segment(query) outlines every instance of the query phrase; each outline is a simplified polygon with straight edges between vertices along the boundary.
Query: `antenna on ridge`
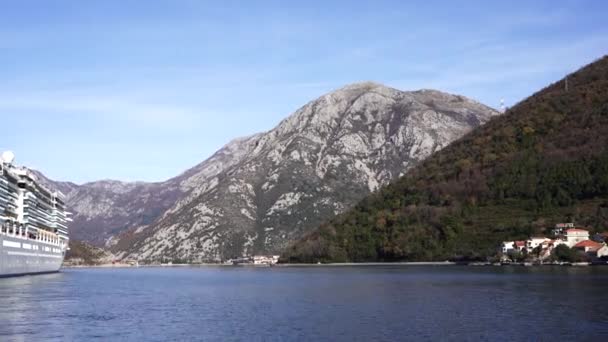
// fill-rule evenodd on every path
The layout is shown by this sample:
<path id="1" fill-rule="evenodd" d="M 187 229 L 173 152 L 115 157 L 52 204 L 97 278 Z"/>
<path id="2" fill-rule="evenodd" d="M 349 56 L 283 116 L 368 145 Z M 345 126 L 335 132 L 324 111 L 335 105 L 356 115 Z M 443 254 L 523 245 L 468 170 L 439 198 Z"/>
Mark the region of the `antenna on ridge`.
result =
<path id="1" fill-rule="evenodd" d="M 568 92 L 568 76 L 566 76 L 565 79 L 565 91 Z"/>
<path id="2" fill-rule="evenodd" d="M 500 109 L 501 113 L 503 113 L 507 110 L 506 109 L 504 102 L 504 99 L 503 97 L 500 101 Z"/>

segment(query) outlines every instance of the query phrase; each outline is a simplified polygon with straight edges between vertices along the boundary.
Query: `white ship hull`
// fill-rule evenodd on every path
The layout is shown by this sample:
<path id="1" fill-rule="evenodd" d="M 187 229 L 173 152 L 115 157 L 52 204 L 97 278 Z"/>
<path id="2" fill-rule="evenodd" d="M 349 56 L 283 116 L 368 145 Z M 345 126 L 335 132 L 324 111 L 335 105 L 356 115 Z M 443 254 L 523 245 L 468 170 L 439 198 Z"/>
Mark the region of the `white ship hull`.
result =
<path id="1" fill-rule="evenodd" d="M 0 234 L 0 277 L 34 274 L 57 272 L 61 267 L 64 257 L 64 253 L 59 246 L 44 242 L 7 235 Z"/>

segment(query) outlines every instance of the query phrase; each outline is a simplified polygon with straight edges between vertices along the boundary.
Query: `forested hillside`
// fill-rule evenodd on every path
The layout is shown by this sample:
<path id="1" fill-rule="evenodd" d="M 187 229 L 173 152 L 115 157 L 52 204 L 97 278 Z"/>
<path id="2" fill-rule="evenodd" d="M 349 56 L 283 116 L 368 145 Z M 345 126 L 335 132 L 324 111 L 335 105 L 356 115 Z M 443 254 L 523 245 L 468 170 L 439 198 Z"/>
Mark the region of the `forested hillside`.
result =
<path id="1" fill-rule="evenodd" d="M 114 259 L 112 254 L 102 249 L 80 241 L 70 240 L 69 243 L 69 249 L 66 254 L 64 265 L 97 265 L 107 263 L 111 263 Z"/>
<path id="2" fill-rule="evenodd" d="M 543 233 L 557 222 L 573 221 L 592 230 L 608 230 L 608 57 L 604 57 L 538 92 L 441 151 L 436 153 L 397 181 L 367 197 L 351 210 L 335 218 L 293 245 L 283 254 L 283 262 L 354 261 L 478 260 L 493 255 L 501 240 L 525 238 L 531 235 Z"/>

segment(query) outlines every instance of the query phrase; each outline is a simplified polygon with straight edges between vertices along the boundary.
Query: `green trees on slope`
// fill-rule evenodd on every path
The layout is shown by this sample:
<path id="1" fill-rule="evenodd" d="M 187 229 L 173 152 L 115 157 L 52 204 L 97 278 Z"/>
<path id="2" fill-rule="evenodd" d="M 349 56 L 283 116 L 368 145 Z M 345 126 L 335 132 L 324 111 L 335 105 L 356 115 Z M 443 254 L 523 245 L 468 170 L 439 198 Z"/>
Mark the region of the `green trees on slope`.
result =
<path id="1" fill-rule="evenodd" d="M 480 260 L 493 254 L 501 240 L 523 239 L 532 234 L 538 234 L 558 221 L 572 220 L 599 228 L 608 223 L 608 60 L 606 57 L 569 76 L 570 88 L 566 93 L 562 80 L 546 88 L 514 107 L 506 114 L 493 120 L 431 157 L 399 180 L 371 195 L 349 211 L 337 217 L 289 248 L 284 254 L 284 260 L 292 262 L 343 261 L 451 260 Z"/>

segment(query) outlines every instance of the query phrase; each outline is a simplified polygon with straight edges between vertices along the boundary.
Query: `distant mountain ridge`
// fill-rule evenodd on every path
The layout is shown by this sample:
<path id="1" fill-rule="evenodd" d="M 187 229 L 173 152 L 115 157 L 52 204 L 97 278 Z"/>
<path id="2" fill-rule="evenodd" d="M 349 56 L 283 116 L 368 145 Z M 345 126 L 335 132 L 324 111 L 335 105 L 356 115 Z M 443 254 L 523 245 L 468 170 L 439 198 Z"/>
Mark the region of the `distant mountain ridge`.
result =
<path id="1" fill-rule="evenodd" d="M 105 180 L 90 182 L 79 185 L 69 182 L 59 182 L 48 179 L 41 173 L 36 171 L 37 177 L 50 186 L 63 192 L 67 197 L 68 208 L 74 213 L 74 221 L 71 225 L 71 236 L 77 240 L 86 241 L 96 246 L 110 247 L 113 237 L 131 228 L 144 226 L 151 223 L 171 207 L 176 202 L 191 192 L 195 193 L 202 189 L 196 185 L 221 172 L 241 158 L 245 150 L 240 148 L 243 138 L 230 142 L 205 161 L 177 176 L 164 182 L 126 182 L 111 180 Z"/>
<path id="2" fill-rule="evenodd" d="M 288 248 L 283 261 L 298 262 L 376 261 L 483 260 L 494 254 L 501 241 L 524 239 L 533 236 L 551 234 L 547 229 L 559 222 L 573 222 L 599 232 L 608 228 L 608 57 L 604 57 L 538 92 L 449 146 L 433 155 L 398 180 L 363 199 L 352 209 L 326 222 Z"/>

